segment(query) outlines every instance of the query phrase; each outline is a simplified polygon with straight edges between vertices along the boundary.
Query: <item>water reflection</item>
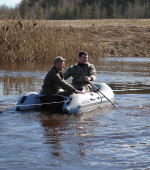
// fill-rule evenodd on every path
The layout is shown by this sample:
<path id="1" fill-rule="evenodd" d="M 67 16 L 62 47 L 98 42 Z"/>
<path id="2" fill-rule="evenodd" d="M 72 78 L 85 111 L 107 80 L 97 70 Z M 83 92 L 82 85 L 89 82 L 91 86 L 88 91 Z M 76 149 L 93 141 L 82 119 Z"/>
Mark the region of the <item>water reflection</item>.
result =
<path id="1" fill-rule="evenodd" d="M 67 115 L 51 114 L 51 115 L 47 113 L 41 113 L 39 116 L 41 123 L 45 131 L 44 134 L 45 139 L 45 144 L 49 145 L 49 154 L 51 159 L 50 161 L 53 166 L 61 166 L 62 162 L 64 164 L 66 164 L 68 161 L 73 163 L 74 162 L 74 158 L 76 158 L 76 161 L 81 161 L 81 159 L 80 157 L 84 155 L 83 149 L 81 149 L 83 145 L 82 141 L 75 139 L 76 137 L 76 123 L 75 125 L 72 121 L 76 119 L 77 121 L 76 117 L 74 117 Z M 59 165 L 58 163 L 59 160 Z M 69 138 L 69 142 L 68 140 Z"/>
<path id="2" fill-rule="evenodd" d="M 148 58 L 142 58 L 122 57 L 118 58 L 110 57 L 104 57 L 106 58 L 101 58 L 97 61 L 93 61 L 96 67 L 97 73 L 97 80 L 95 81 L 101 82 L 105 82 L 112 87 L 116 94 L 117 93 L 150 93 L 150 75 L 149 77 L 150 69 L 150 59 Z M 14 65 L 6 65 L 0 66 L 1 71 L 0 76 L 1 76 L 0 83 L 0 90 L 3 94 L 4 95 L 19 95 L 24 92 L 35 91 L 41 90 L 41 86 L 44 78 L 46 74 L 50 67 L 49 65 L 38 65 L 34 64 L 30 65 L 18 65 L 12 64 Z M 69 64 L 67 61 L 67 66 L 68 68 Z"/>
<path id="3" fill-rule="evenodd" d="M 99 59 L 99 65 L 97 65 L 96 69 L 99 75 L 97 78 L 97 81 L 106 82 L 111 86 L 115 93 L 121 94 L 123 93 L 134 94 L 143 93 L 150 94 L 150 75 L 149 77 L 150 69 L 150 58 L 142 58 L 124 57 L 120 57 L 116 58 L 112 57 L 105 58 Z"/>
<path id="4" fill-rule="evenodd" d="M 9 73 L 8 69 L 6 73 L 6 70 L 4 73 L 4 71 L 0 73 L 1 78 L 0 79 L 0 88 L 1 98 L 5 96 L 7 97 L 12 95 L 17 96 L 21 95 L 27 92 L 33 91 L 37 91 L 41 89 L 41 85 L 43 80 L 41 79 L 37 79 L 37 78 L 39 74 L 38 73 L 35 77 L 33 72 L 33 75 L 32 72 L 21 72 L 19 69 L 17 72 L 11 71 Z"/>
<path id="5" fill-rule="evenodd" d="M 0 82 L 0 101 L 3 101 L 4 105 L 6 104 L 10 104 L 16 102 L 21 95 L 28 92 L 33 91 L 37 91 L 41 89 L 41 80 L 37 80 L 36 78 L 30 77 L 23 77 L 21 76 L 15 77 L 7 75 L 4 75 Z"/>
<path id="6" fill-rule="evenodd" d="M 51 158 L 51 162 L 56 166 L 57 164 L 56 160 L 64 164 L 68 164 L 66 163 L 73 164 L 79 162 L 82 164 L 85 160 L 85 158 L 88 154 L 89 151 L 87 147 L 87 146 L 91 144 L 89 143 L 95 140 L 95 143 L 99 138 L 98 129 L 101 129 L 106 126 L 105 122 L 103 126 L 102 122 L 100 122 L 96 119 L 101 115 L 101 117 L 103 117 L 109 112 L 111 108 L 107 108 L 99 110 L 95 110 L 93 113 L 92 111 L 88 113 L 81 113 L 83 114 L 77 116 L 69 115 L 65 115 L 50 113 L 43 112 L 38 115 L 38 117 L 44 130 L 45 144 L 49 145 L 49 153 Z M 92 151 L 90 152 L 94 152 L 94 150 Z"/>
<path id="7" fill-rule="evenodd" d="M 5 63 L 7 64 L 3 64 L 1 65 L 0 63 L 0 69 L 1 71 L 12 72 L 10 71 L 17 72 L 23 72 L 21 71 L 26 72 L 32 72 L 32 73 L 40 70 L 41 71 L 46 69 L 44 68 L 51 67 L 50 63 L 44 64 L 35 64 L 37 63 L 27 64 L 13 63 L 9 64 L 11 63 Z"/>
<path id="8" fill-rule="evenodd" d="M 62 135 L 62 131 L 61 133 L 60 129 L 62 125 L 63 120 L 59 117 L 51 115 L 52 116 L 48 115 L 44 114 L 46 113 L 42 113 L 41 115 L 40 113 L 40 118 L 41 124 L 43 127 L 45 131 L 44 135 L 46 138 L 45 144 L 49 144 L 51 145 L 50 148 L 50 153 L 51 153 L 53 157 L 59 157 L 61 156 L 61 152 L 62 146 L 61 147 Z"/>
<path id="9" fill-rule="evenodd" d="M 135 63 L 150 63 L 150 58 L 144 57 L 145 58 L 141 57 L 104 57 L 106 58 L 102 58 L 106 61 L 115 61 L 119 62 L 117 61 L 122 62 L 127 62 L 130 63 L 128 62 Z M 99 60 L 101 60 L 100 58 Z"/>
<path id="10" fill-rule="evenodd" d="M 13 95 L 12 92 L 14 92 L 18 94 L 18 93 L 20 94 L 24 92 L 25 91 L 33 91 L 35 88 L 35 79 L 28 77 L 21 77 L 23 76 L 14 77 L 10 76 L 10 78 L 8 75 L 4 75 L 3 80 L 3 95 Z"/>
<path id="11" fill-rule="evenodd" d="M 97 61 L 97 70 L 100 71 L 105 71 L 122 72 L 130 72 L 130 73 L 134 72 L 141 73 L 145 73 L 143 72 L 148 73 L 150 70 L 150 58 L 141 58 L 125 57 L 107 57 L 103 58 L 100 58 L 99 61 L 99 65 Z"/>
<path id="12" fill-rule="evenodd" d="M 144 85 L 143 82 L 138 82 L 136 83 L 125 83 L 119 84 L 113 83 L 115 84 L 111 83 L 110 85 L 112 89 L 113 89 L 116 94 L 150 94 L 150 87 L 149 83 L 147 86 L 146 82 Z"/>
<path id="13" fill-rule="evenodd" d="M 41 89 L 41 85 L 45 74 L 44 68 L 45 70 L 45 65 L 37 65 L 35 64 L 27 65 L 11 64 L 13 65 L 7 64 L 3 64 L 5 65 L 0 65 L 0 71 L 1 69 L 0 76 L 0 88 L 3 93 L 2 95 L 19 95 L 22 93 L 32 91 L 37 91 Z"/>

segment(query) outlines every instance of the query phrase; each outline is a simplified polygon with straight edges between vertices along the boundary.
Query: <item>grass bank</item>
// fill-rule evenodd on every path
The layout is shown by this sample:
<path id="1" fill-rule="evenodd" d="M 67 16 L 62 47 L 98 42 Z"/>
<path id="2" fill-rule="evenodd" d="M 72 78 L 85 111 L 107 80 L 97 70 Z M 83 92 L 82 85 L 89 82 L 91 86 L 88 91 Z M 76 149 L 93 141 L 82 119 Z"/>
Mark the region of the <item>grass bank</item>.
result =
<path id="1" fill-rule="evenodd" d="M 63 56 L 72 62 L 76 61 L 77 56 L 79 51 L 83 50 L 88 52 L 92 59 L 95 59 L 99 57 L 111 56 L 116 57 L 150 57 L 150 20 L 144 20 L 76 20 L 46 21 L 34 20 L 30 21 L 24 20 L 0 20 L 0 62 L 3 63 L 44 63 L 49 62 L 56 56 L 61 55 Z"/>

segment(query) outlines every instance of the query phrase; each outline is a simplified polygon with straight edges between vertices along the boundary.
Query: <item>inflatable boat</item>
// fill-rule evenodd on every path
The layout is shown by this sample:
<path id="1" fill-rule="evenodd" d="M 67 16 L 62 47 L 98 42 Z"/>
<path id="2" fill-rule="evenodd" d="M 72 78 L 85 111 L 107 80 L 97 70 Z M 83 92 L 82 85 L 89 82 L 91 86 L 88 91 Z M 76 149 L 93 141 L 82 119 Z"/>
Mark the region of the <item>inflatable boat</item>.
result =
<path id="1" fill-rule="evenodd" d="M 82 94 L 73 94 L 67 97 L 68 96 L 58 95 L 52 95 L 51 97 L 41 94 L 41 92 L 31 92 L 24 95 L 20 97 L 17 103 L 16 108 L 17 111 L 31 110 L 44 109 L 51 111 L 52 110 L 58 111 L 63 113 L 72 114 L 77 114 L 81 112 L 90 111 L 94 109 L 96 109 L 100 107 L 103 107 L 111 103 L 113 103 L 112 102 L 114 98 L 114 94 L 112 90 L 107 84 L 103 83 L 93 83 L 92 90 L 93 91 L 88 93 Z"/>

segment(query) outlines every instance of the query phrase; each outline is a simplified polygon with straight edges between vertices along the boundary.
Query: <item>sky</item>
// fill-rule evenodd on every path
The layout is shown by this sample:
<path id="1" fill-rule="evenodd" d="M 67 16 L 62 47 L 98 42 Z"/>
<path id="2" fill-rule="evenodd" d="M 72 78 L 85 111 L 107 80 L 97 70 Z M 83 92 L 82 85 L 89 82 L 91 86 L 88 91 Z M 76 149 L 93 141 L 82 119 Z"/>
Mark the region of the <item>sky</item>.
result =
<path id="1" fill-rule="evenodd" d="M 0 0 L 0 6 L 3 5 L 5 5 L 9 7 L 14 7 L 22 0 Z"/>

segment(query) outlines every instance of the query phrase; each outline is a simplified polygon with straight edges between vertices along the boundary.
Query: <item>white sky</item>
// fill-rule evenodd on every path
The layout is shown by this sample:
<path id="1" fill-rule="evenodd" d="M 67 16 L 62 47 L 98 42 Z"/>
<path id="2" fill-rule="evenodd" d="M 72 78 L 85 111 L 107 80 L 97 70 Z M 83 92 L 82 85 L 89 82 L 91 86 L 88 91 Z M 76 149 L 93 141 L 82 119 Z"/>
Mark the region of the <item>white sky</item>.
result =
<path id="1" fill-rule="evenodd" d="M 0 6 L 3 5 L 5 5 L 9 7 L 14 7 L 22 0 L 0 0 Z"/>

